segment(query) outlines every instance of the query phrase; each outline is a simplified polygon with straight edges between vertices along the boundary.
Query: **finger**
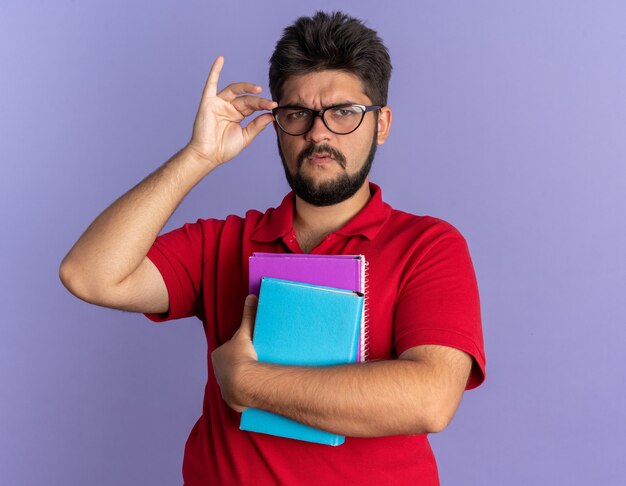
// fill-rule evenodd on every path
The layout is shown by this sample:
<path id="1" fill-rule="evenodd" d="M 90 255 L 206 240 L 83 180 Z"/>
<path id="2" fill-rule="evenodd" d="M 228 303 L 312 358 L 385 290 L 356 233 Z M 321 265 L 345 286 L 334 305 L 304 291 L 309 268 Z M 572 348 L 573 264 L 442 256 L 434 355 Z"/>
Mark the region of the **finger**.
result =
<path id="1" fill-rule="evenodd" d="M 271 113 L 265 113 L 260 115 L 253 120 L 243 129 L 244 139 L 245 146 L 248 146 L 252 141 L 267 125 L 271 123 L 275 119 Z"/>
<path id="2" fill-rule="evenodd" d="M 223 99 L 227 101 L 232 101 L 238 96 L 243 94 L 254 93 L 258 93 L 262 91 L 262 88 L 256 84 L 244 82 L 239 82 L 230 84 L 220 91 L 219 96 Z"/>
<path id="3" fill-rule="evenodd" d="M 251 339 L 253 331 L 258 301 L 257 297 L 252 294 L 247 296 L 245 301 L 242 320 L 239 332 L 241 334 L 245 337 Z"/>
<path id="4" fill-rule="evenodd" d="M 224 57 L 220 55 L 217 57 L 212 66 L 203 92 L 203 99 L 207 97 L 212 97 L 216 96 L 217 92 L 217 87 L 219 79 L 220 74 L 224 63 Z"/>
<path id="5" fill-rule="evenodd" d="M 248 116 L 256 111 L 267 110 L 271 110 L 277 106 L 277 103 L 271 100 L 254 96 L 241 96 L 232 100 L 232 105 L 241 113 L 245 116 Z"/>

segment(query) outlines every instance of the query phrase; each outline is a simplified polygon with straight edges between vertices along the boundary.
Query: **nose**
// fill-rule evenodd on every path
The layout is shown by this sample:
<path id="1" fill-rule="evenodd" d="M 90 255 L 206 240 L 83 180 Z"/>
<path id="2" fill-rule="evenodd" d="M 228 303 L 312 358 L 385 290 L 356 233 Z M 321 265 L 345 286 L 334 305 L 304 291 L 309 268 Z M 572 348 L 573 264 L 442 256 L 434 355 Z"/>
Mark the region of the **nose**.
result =
<path id="1" fill-rule="evenodd" d="M 330 140 L 332 133 L 326 126 L 323 121 L 321 116 L 315 116 L 311 128 L 305 135 L 305 140 L 314 143 L 321 143 L 319 142 Z"/>

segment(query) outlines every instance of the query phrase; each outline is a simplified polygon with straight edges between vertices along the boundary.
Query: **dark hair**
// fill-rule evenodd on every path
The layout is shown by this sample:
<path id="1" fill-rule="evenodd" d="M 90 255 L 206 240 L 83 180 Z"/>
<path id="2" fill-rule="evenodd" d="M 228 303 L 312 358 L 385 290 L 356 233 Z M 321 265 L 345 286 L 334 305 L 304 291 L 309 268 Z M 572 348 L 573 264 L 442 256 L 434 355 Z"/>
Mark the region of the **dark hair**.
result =
<path id="1" fill-rule="evenodd" d="M 282 37 L 277 43 L 273 54 L 270 59 L 269 84 L 272 98 L 279 102 L 285 81 L 291 76 L 326 70 L 343 70 L 356 75 L 363 83 L 365 94 L 371 99 L 373 104 L 387 104 L 388 86 L 392 68 L 388 50 L 376 32 L 368 27 L 360 20 L 339 12 L 326 13 L 320 11 L 311 17 L 301 17 L 285 29 Z"/>

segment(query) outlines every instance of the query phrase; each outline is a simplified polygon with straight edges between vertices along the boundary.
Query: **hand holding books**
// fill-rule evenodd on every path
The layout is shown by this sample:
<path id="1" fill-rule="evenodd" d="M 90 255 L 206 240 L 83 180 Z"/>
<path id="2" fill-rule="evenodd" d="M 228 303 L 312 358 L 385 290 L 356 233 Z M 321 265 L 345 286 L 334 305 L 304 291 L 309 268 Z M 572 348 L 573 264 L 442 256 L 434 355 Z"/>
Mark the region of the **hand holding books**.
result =
<path id="1" fill-rule="evenodd" d="M 211 355 L 212 362 L 217 381 L 221 391 L 222 397 L 232 409 L 241 413 L 247 408 L 241 404 L 240 397 L 236 396 L 239 369 L 248 362 L 255 362 L 259 360 L 255 349 L 251 344 L 252 336 L 257 310 L 258 299 L 253 295 L 248 295 L 245 302 L 241 326 L 231 339 L 215 350 Z"/>

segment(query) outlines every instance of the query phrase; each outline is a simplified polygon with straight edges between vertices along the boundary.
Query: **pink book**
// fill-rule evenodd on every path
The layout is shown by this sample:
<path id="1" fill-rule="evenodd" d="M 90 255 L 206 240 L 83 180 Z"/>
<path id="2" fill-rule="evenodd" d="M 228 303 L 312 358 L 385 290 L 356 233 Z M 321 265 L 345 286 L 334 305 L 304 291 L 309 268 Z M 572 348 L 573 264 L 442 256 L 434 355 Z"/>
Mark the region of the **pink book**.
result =
<path id="1" fill-rule="evenodd" d="M 367 283 L 367 263 L 363 255 L 326 255 L 261 253 L 257 252 L 252 254 L 249 260 L 249 292 L 258 296 L 262 277 L 269 277 L 360 292 L 365 296 L 364 307 L 360 330 L 360 344 L 357 353 L 357 362 L 366 361 L 368 348 L 367 313 L 368 308 Z"/>

